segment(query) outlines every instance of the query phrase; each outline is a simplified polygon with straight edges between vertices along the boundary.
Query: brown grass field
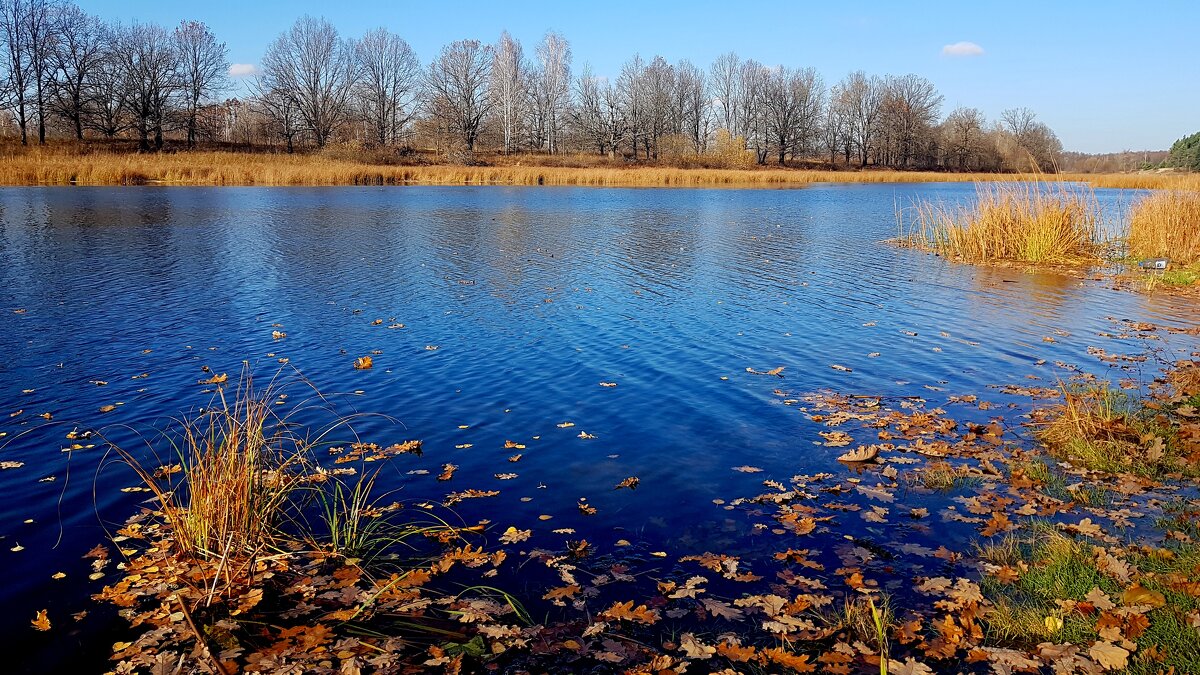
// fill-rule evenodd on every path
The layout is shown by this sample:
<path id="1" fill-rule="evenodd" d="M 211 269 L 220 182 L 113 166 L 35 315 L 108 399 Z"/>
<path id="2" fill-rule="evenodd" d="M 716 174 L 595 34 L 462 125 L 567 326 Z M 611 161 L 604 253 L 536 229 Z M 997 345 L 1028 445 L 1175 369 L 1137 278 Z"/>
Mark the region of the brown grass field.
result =
<path id="1" fill-rule="evenodd" d="M 434 185 L 525 185 L 684 187 L 792 187 L 819 182 L 883 183 L 888 182 L 1004 181 L 1021 178 L 1013 174 L 996 174 L 882 170 L 844 171 L 804 168 L 778 168 L 724 169 L 634 165 L 595 156 L 548 157 L 523 155 L 483 157 L 489 166 L 463 166 L 423 162 L 405 166 L 370 154 L 350 151 L 298 154 L 204 150 L 141 154 L 107 146 L 62 144 L 27 148 L 11 143 L 0 143 L 0 185 L 182 185 L 233 186 Z M 1200 174 L 1137 173 L 1133 174 L 1061 174 L 1039 177 L 1043 180 L 1082 181 L 1098 187 L 1200 190 Z"/>

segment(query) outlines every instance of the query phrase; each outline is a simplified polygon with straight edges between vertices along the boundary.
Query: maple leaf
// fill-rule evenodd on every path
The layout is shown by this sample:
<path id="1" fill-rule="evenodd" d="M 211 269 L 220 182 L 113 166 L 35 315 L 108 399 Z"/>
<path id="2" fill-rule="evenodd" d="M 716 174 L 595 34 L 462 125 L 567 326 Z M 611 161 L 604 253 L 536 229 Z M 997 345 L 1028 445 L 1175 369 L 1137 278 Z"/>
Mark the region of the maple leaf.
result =
<path id="1" fill-rule="evenodd" d="M 1012 524 L 1005 512 L 999 511 L 992 514 L 991 519 L 987 522 L 986 526 L 982 531 L 983 535 L 989 537 L 993 536 L 1001 532 L 1005 532 L 1012 529 Z"/>
<path id="2" fill-rule="evenodd" d="M 35 618 L 31 622 L 32 626 L 39 631 L 49 631 L 51 627 L 51 623 L 47 615 L 48 610 L 45 609 L 37 611 Z"/>

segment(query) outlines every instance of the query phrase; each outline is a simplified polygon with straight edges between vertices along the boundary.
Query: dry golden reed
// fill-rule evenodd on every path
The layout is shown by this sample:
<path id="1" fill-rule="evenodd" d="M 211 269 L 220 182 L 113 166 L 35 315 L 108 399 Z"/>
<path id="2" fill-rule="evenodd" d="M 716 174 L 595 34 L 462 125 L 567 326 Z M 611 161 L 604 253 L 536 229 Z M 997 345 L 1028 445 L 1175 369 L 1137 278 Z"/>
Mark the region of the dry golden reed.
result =
<path id="1" fill-rule="evenodd" d="M 979 184 L 976 202 L 969 206 L 954 206 L 921 200 L 911 208 L 911 221 L 905 224 L 901 213 L 902 244 L 969 262 L 982 263 L 1004 261 L 1037 264 L 1079 263 L 1096 260 L 1100 249 L 1099 208 L 1090 189 L 1059 183 L 1034 182 Z"/>
<path id="2" fill-rule="evenodd" d="M 1129 255 L 1140 258 L 1168 257 L 1174 262 L 1186 265 L 1200 261 L 1200 193 L 1180 190 L 1158 192 L 1148 195 L 1135 204 L 1131 212 L 1127 242 Z"/>
<path id="3" fill-rule="evenodd" d="M 969 174 L 889 170 L 839 171 L 781 168 L 724 169 L 629 166 L 592 156 L 588 162 L 569 156 L 565 162 L 584 166 L 558 165 L 562 158 L 524 157 L 536 165 L 524 165 L 519 157 L 510 158 L 501 166 L 422 165 L 404 166 L 372 163 L 333 153 L 301 154 L 200 151 L 153 154 L 141 154 L 95 147 L 74 148 L 66 145 L 28 148 L 10 144 L 0 147 L 0 185 L 227 185 L 254 186 L 387 185 L 421 184 L 434 185 L 532 185 L 683 187 L 720 186 L 743 187 L 788 187 L 820 182 L 851 182 L 862 183 L 1012 181 L 1012 174 Z M 1087 182 L 1106 187 L 1200 189 L 1200 180 L 1193 176 L 1170 174 L 1087 175 L 1059 174 L 1048 179 Z"/>

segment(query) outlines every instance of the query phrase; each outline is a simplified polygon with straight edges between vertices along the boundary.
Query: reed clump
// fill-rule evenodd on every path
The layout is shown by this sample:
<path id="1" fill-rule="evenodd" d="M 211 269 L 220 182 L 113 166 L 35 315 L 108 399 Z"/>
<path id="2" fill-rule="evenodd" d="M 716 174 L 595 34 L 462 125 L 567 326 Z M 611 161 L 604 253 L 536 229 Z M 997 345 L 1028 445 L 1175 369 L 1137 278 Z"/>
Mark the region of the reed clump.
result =
<path id="1" fill-rule="evenodd" d="M 180 420 L 177 429 L 165 436 L 172 452 L 171 460 L 152 471 L 123 450 L 118 450 L 155 496 L 176 547 L 186 555 L 206 559 L 230 559 L 256 555 L 273 546 L 279 524 L 285 519 L 292 491 L 301 484 L 306 459 L 303 440 L 293 435 L 272 409 L 270 394 L 256 395 L 250 377 L 244 377 L 232 397 L 219 387 L 211 406 L 194 417 Z"/>
<path id="2" fill-rule="evenodd" d="M 1099 208 L 1090 190 L 1061 184 L 1053 185 L 1039 180 L 1025 183 L 1000 183 L 978 186 L 976 203 L 970 206 L 954 206 L 928 201 L 918 202 L 911 210 L 912 220 L 906 224 L 901 213 L 901 244 L 972 263 L 1013 262 L 1036 264 L 1076 264 L 1098 260 L 1100 248 Z"/>
<path id="3" fill-rule="evenodd" d="M 1129 255 L 1139 258 L 1167 257 L 1177 264 L 1189 265 L 1200 261 L 1200 192 L 1171 190 L 1152 193 L 1135 204 L 1131 212 L 1127 243 Z"/>

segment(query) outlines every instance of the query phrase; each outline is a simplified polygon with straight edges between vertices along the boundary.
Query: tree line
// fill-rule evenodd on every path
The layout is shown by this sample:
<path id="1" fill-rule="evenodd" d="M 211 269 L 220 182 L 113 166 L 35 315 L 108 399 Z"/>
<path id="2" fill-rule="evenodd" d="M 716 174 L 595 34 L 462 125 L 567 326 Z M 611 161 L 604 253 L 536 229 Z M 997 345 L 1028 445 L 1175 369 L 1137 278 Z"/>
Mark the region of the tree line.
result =
<path id="1" fill-rule="evenodd" d="M 348 144 L 404 153 L 414 148 L 435 149 L 455 161 L 472 161 L 478 151 L 551 154 L 586 153 L 630 160 L 722 165 L 816 162 L 846 165 L 984 170 L 1054 170 L 1063 148 L 1054 133 L 1027 108 L 1011 108 L 990 122 L 978 108 L 957 107 L 943 115 L 944 98 L 930 81 L 916 74 L 875 76 L 858 71 L 829 84 L 815 69 L 766 65 L 728 52 L 705 69 L 690 62 L 632 56 L 614 77 L 595 74 L 587 64 L 575 73 L 570 44 L 564 36 L 549 31 L 530 53 L 506 31 L 492 44 L 463 39 L 445 46 L 429 64 L 423 64 L 405 39 L 383 27 L 349 39 L 324 18 L 304 16 L 269 44 L 243 96 L 232 99 L 227 46 L 201 21 L 185 21 L 170 29 L 153 23 L 118 24 L 98 18 L 63 0 L 0 0 L 0 40 L 4 61 L 0 76 L 0 106 L 22 143 L 45 143 L 48 135 L 136 139 L 141 150 L 161 149 L 169 137 L 193 146 L 200 141 L 301 148 Z"/>

